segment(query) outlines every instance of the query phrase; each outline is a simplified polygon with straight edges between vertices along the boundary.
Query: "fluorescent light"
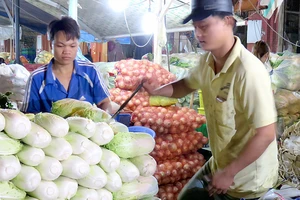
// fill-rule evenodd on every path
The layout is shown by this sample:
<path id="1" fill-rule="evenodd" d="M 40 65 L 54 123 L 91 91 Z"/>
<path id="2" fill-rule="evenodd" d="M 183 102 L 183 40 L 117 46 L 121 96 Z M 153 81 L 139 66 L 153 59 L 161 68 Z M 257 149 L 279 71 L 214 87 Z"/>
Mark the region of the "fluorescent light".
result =
<path id="1" fill-rule="evenodd" d="M 109 3 L 112 9 L 116 11 L 121 11 L 125 10 L 128 6 L 129 2 L 128 0 L 109 0 Z"/>
<path id="2" fill-rule="evenodd" d="M 153 12 L 149 11 L 148 12 L 147 11 L 143 17 L 143 29 L 145 33 L 149 33 L 149 34 L 154 32 L 155 27 L 156 29 L 157 23 L 157 17 Z"/>

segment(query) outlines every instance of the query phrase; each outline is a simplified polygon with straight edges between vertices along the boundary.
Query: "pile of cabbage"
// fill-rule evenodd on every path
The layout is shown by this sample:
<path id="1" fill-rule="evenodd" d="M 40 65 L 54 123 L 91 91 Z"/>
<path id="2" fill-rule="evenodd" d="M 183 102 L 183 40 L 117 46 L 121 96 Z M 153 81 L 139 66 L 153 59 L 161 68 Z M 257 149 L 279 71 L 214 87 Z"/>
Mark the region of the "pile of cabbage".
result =
<path id="1" fill-rule="evenodd" d="M 148 133 L 133 133 L 128 131 L 128 127 L 120 123 L 110 120 L 110 116 L 102 110 L 95 107 L 88 103 L 70 99 L 66 99 L 54 103 L 52 113 L 24 114 L 16 110 L 6 109 L 0 109 L 0 199 L 52 200 L 57 199 L 85 200 L 136 199 L 152 199 L 158 193 L 158 186 L 157 181 L 153 176 L 156 170 L 156 161 L 148 154 L 154 149 L 155 143 L 154 139 Z"/>

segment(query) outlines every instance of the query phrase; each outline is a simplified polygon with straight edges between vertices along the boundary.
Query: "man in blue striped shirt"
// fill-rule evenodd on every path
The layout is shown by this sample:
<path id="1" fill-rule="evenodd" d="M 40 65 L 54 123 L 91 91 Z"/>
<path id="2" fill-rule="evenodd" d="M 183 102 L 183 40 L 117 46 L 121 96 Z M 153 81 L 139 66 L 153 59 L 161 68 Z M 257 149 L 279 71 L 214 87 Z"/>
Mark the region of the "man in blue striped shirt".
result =
<path id="1" fill-rule="evenodd" d="M 23 106 L 21 110 L 28 113 L 49 112 L 51 111 L 52 103 L 65 98 L 69 98 L 87 101 L 98 106 L 100 108 L 109 112 L 115 112 L 109 97 L 109 92 L 107 87 L 104 83 L 102 76 L 95 68 L 93 64 L 75 60 L 77 51 L 79 44 L 80 30 L 76 21 L 69 17 L 63 17 L 62 19 L 53 21 L 49 24 L 48 28 L 51 44 L 54 51 L 54 57 L 49 64 L 43 66 L 32 72 L 27 82 L 26 91 L 24 98 Z"/>

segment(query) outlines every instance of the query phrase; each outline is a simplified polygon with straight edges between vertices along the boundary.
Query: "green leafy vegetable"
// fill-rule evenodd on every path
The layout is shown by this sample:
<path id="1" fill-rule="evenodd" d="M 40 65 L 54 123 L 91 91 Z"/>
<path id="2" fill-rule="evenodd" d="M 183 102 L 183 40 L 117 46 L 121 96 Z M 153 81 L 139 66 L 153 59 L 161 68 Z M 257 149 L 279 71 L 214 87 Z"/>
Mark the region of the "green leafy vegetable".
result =
<path id="1" fill-rule="evenodd" d="M 154 176 L 144 177 L 140 176 L 139 178 L 131 182 L 125 183 L 124 183 L 119 191 L 113 192 L 113 195 L 114 199 L 123 200 L 130 200 L 141 199 L 149 197 L 152 197 L 158 193 L 158 185 L 157 181 Z"/>
<path id="2" fill-rule="evenodd" d="M 82 109 L 93 106 L 89 102 L 77 100 L 75 99 L 66 98 L 52 103 L 52 108 L 51 112 L 55 114 L 65 118 L 70 116 L 75 112 L 81 109 Z"/>
<path id="3" fill-rule="evenodd" d="M 116 153 L 119 157 L 124 158 L 132 158 L 141 155 L 148 154 L 153 151 L 155 145 L 155 141 L 152 136 L 146 133 L 138 133 L 124 132 L 120 132 L 115 135 L 111 142 L 108 143 L 105 147 L 110 150 Z"/>
<path id="4" fill-rule="evenodd" d="M 21 150 L 23 145 L 21 144 L 19 140 L 16 140 L 9 137 L 4 133 L 2 132 L 0 132 L 0 155 L 12 155 L 17 153 Z"/>
<path id="5" fill-rule="evenodd" d="M 11 92 L 6 92 L 5 94 L 1 93 L 0 94 L 0 108 L 5 108 L 12 109 L 13 107 L 11 100 L 10 101 L 9 96 L 13 93 Z"/>
<path id="6" fill-rule="evenodd" d="M 89 108 L 81 109 L 72 114 L 72 116 L 77 116 L 87 118 L 93 120 L 95 122 L 104 122 L 108 121 L 111 117 L 112 116 L 103 110 L 99 108 L 95 107 L 87 107 Z"/>
<path id="7" fill-rule="evenodd" d="M 0 199 L 24 199 L 26 195 L 26 193 L 22 190 L 21 190 L 15 186 L 12 182 L 5 181 L 1 181 L 0 184 Z"/>

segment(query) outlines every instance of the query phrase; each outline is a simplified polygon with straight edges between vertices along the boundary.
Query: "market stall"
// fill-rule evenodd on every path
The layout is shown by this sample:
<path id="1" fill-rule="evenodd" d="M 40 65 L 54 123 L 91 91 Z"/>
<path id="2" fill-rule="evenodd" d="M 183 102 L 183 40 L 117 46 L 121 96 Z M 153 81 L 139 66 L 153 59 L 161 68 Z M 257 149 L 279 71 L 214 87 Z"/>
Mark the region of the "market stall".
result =
<path id="1" fill-rule="evenodd" d="M 66 99 L 53 104 L 52 113 L 41 113 L 34 115 L 25 115 L 15 110 L 0 109 L 0 136 L 6 145 L 1 145 L 0 160 L 0 183 L 4 189 L 0 190 L 0 198 L 27 199 L 98 199 L 152 199 L 175 200 L 182 188 L 189 180 L 204 164 L 207 160 L 198 151 L 208 143 L 207 135 L 198 131 L 200 127 L 205 127 L 206 120 L 204 115 L 198 113 L 198 108 L 202 106 L 199 99 L 198 92 L 181 99 L 164 98 L 150 95 L 142 89 L 133 98 L 123 111 L 132 117 L 126 125 L 110 119 L 111 115 L 87 103 Z M 160 23 L 157 28 L 154 38 L 155 45 L 154 62 L 143 60 L 124 60 L 114 63 L 95 63 L 96 67 L 103 75 L 110 90 L 112 101 L 121 104 L 130 96 L 140 81 L 146 78 L 157 87 L 171 82 L 184 76 L 188 68 L 198 65 L 198 56 L 202 53 L 176 54 L 161 57 L 162 48 L 166 43 L 166 24 Z M 294 55 L 290 57 L 274 55 L 271 60 L 276 67 L 271 78 L 278 89 L 275 93 L 276 105 L 279 115 L 278 135 L 284 135 L 284 139 L 289 138 L 289 134 L 284 132 L 288 127 L 299 121 L 300 106 L 299 97 L 298 73 L 292 73 L 299 71 L 298 56 Z M 1 99 L 6 101 L 0 108 L 20 108 L 26 82 L 31 71 L 49 62 L 53 55 L 48 52 L 43 51 L 35 58 L 35 64 L 24 63 L 24 67 L 17 65 L 8 65 L 0 69 L 0 80 L 11 85 L 0 88 L 0 93 L 4 94 Z M 254 4 L 260 9 L 266 8 L 255 1 L 235 1 L 235 11 L 251 10 Z M 172 2 L 171 0 L 165 5 L 159 2 L 159 21 L 163 23 L 163 18 Z M 289 172 L 294 171 L 291 176 L 281 176 L 289 181 L 299 174 L 293 170 L 296 165 L 288 165 Z M 293 156 L 298 156 L 299 151 L 292 151 Z M 291 150 L 289 145 L 285 143 L 285 149 Z M 298 130 L 299 124 L 291 130 Z M 281 174 L 286 169 L 282 167 Z M 141 128 L 137 132 L 136 127 Z M 1 191 L 7 191 L 3 195 Z M 294 145 L 292 150 L 297 149 Z"/>
<path id="2" fill-rule="evenodd" d="M 97 199 L 125 199 L 133 194 L 126 193 L 129 189 L 143 187 L 149 188 L 145 190 L 135 190 L 134 194 L 142 197 L 155 196 L 161 199 L 175 199 L 185 184 L 206 161 L 203 155 L 197 152 L 208 142 L 206 137 L 201 133 L 194 130 L 205 123 L 205 116 L 198 114 L 195 110 L 181 105 L 177 99 L 150 96 L 146 91 L 140 90 L 128 104 L 124 111 L 132 115 L 129 127 L 117 122 L 109 122 L 110 115 L 86 103 L 78 102 L 74 100 L 64 100 L 53 105 L 52 114 L 43 113 L 35 115 L 24 115 L 16 111 L 1 110 L 2 129 L 1 136 L 9 146 L 2 146 L 3 150 L 0 156 L 3 164 L 2 170 L 14 169 L 9 174 L 3 173 L 2 182 L 4 188 L 10 188 L 8 195 L 18 195 L 12 197 L 20 199 L 25 195 L 29 195 L 38 199 L 51 199 L 56 196 L 74 199 L 81 199 L 81 195 Z M 139 81 L 146 77 L 153 83 L 158 82 L 157 86 L 166 84 L 185 74 L 186 64 L 197 65 L 196 54 L 177 54 L 171 55 L 171 68 L 175 73 L 171 73 L 164 67 L 146 60 L 124 60 L 114 63 L 97 63 L 98 67 L 103 66 L 102 73 L 108 72 L 112 75 L 110 91 L 112 100 L 121 104 L 129 97 Z M 296 71 L 298 55 L 291 55 L 287 52 L 282 55 L 272 55 L 271 60 L 274 70 L 271 81 L 277 86 L 275 97 L 280 120 L 294 119 L 290 122 L 284 121 L 283 130 L 299 120 L 298 113 L 299 102 L 297 73 L 290 74 L 289 70 Z M 297 156 L 297 143 L 285 141 L 297 141 L 299 124 L 288 129 L 294 131 L 294 136 L 291 131 L 280 132 L 279 135 L 285 135 L 279 148 L 284 149 L 285 154 L 280 154 L 283 163 L 289 167 L 289 174 L 285 173 L 285 167 L 279 171 L 287 184 L 298 173 L 293 166 L 297 166 L 297 162 L 287 160 L 291 157 L 284 157 L 287 151 Z M 75 166 L 82 164 L 82 170 L 89 168 L 81 177 L 66 173 L 70 163 Z M 141 138 L 136 139 L 138 133 L 130 133 L 136 125 L 146 128 L 141 132 L 147 132 L 146 129 L 154 130 L 156 135 L 154 139 L 147 133 L 141 133 Z M 8 69 L 18 75 L 18 71 L 21 66 L 10 65 Z M 15 77 L 17 81 L 18 76 L 8 73 L 7 78 Z M 16 127 L 22 127 L 22 131 L 11 128 L 12 124 Z M 108 181 L 117 181 L 116 185 L 111 185 Z M 293 187 L 299 183 L 294 178 Z M 67 182 L 71 187 L 63 187 Z M 45 193 L 46 189 L 52 192 Z M 7 108 L 7 103 L 2 107 Z M 124 168 L 120 167 L 123 162 Z M 5 159 L 10 159 L 10 163 Z"/>
<path id="3" fill-rule="evenodd" d="M 203 155 L 197 152 L 200 149 L 208 142 L 206 137 L 195 130 L 205 123 L 205 117 L 197 113 L 198 109 L 193 109 L 200 106 L 198 101 L 194 106 L 188 109 L 188 104 L 183 104 L 179 99 L 174 99 L 150 96 L 146 91 L 140 90 L 128 104 L 124 110 L 124 112 L 131 114 L 131 121 L 129 126 L 139 126 L 150 128 L 155 131 L 156 135 L 153 141 L 153 146 L 146 157 L 137 159 L 145 165 L 153 166 L 151 168 L 142 168 L 152 174 L 152 181 L 157 180 L 157 189 L 153 188 L 151 195 L 163 199 L 175 199 L 183 187 L 194 174 L 206 161 Z M 171 72 L 169 72 L 167 66 L 161 66 L 147 60 L 124 60 L 113 63 L 96 63 L 97 69 L 104 74 L 110 74 L 108 81 L 112 100 L 121 105 L 131 94 L 141 80 L 146 77 L 152 84 L 157 83 L 159 86 L 173 81 L 185 75 L 188 68 L 197 65 L 199 54 L 194 53 L 186 54 L 172 54 L 169 58 Z M 271 63 L 274 69 L 271 77 L 274 87 L 274 95 L 279 116 L 278 131 L 278 135 L 281 136 L 286 128 L 299 121 L 299 96 L 298 73 L 293 73 L 298 71 L 298 66 L 299 55 L 286 52 L 283 54 L 272 54 L 271 59 Z M 1 80 L 12 80 L 11 90 L 24 90 L 26 79 L 30 75 L 22 65 L 8 65 L 3 69 Z M 65 104 L 55 104 L 53 113 L 65 118 L 68 123 L 71 107 L 80 106 L 82 110 L 86 105 L 82 106 L 66 101 Z M 69 128 L 68 132 L 77 132 L 99 146 L 111 151 L 110 145 L 97 143 L 97 138 L 91 137 L 85 133 Z M 117 124 L 106 123 L 105 127 L 109 127 L 113 130 L 118 130 L 114 138 L 120 133 L 127 132 L 131 130 L 121 124 Z M 9 139 L 16 139 L 22 146 L 18 152 L 11 155 L 18 155 L 28 145 L 37 148 L 24 139 L 15 138 L 8 134 Z M 94 122 L 98 123 L 100 119 L 91 118 L 92 114 L 88 114 L 82 111 L 74 114 L 76 116 L 89 118 Z M 75 179 L 79 186 L 77 189 L 84 192 L 83 187 L 94 190 L 98 190 L 90 186 L 82 185 Z M 9 185 L 14 184 L 19 190 L 22 186 L 15 184 L 15 178 L 5 179 Z M 18 157 L 21 166 L 32 167 L 37 168 L 27 163 L 25 159 L 22 160 Z M 55 183 L 65 176 L 61 173 L 57 179 L 49 180 L 41 178 L 41 181 L 51 181 Z M 49 154 L 42 148 L 46 156 L 55 158 L 55 154 Z M 104 170 L 100 164 L 101 160 L 96 164 L 107 174 L 108 172 Z M 284 140 L 289 139 L 290 135 L 284 133 Z M 290 147 L 288 143 L 283 143 L 286 150 Z M 36 116 L 30 116 L 34 124 Z M 72 149 L 72 155 L 80 155 L 80 153 L 73 153 L 74 149 Z M 281 170 L 282 176 L 287 177 L 283 170 Z M 116 191 L 109 191 L 114 197 Z M 138 179 L 133 179 L 135 183 L 140 183 Z M 70 143 L 67 139 L 69 135 L 62 137 Z M 100 157 L 104 159 L 103 149 Z M 123 157 L 114 152 L 121 160 Z M 19 83 L 23 76 L 23 85 Z M 71 133 L 67 133 L 73 137 L 78 137 Z M 21 176 L 22 169 L 16 176 Z M 109 117 L 101 114 L 106 120 Z M 40 195 L 28 192 L 29 195 Z M 59 136 L 54 136 L 50 134 L 52 139 Z M 130 157 L 129 161 L 135 163 Z M 111 143 L 112 147 L 117 144 Z M 167 63 L 164 59 L 162 63 Z M 4 133 L 8 132 L 4 128 Z M 140 165 L 137 169 L 142 169 Z M 125 189 L 133 185 L 126 186 Z M 121 181 L 123 184 L 128 182 Z M 11 99 L 15 100 L 13 95 Z M 281 144 L 280 148 L 284 148 Z M 37 124 L 43 127 L 42 124 Z"/>

